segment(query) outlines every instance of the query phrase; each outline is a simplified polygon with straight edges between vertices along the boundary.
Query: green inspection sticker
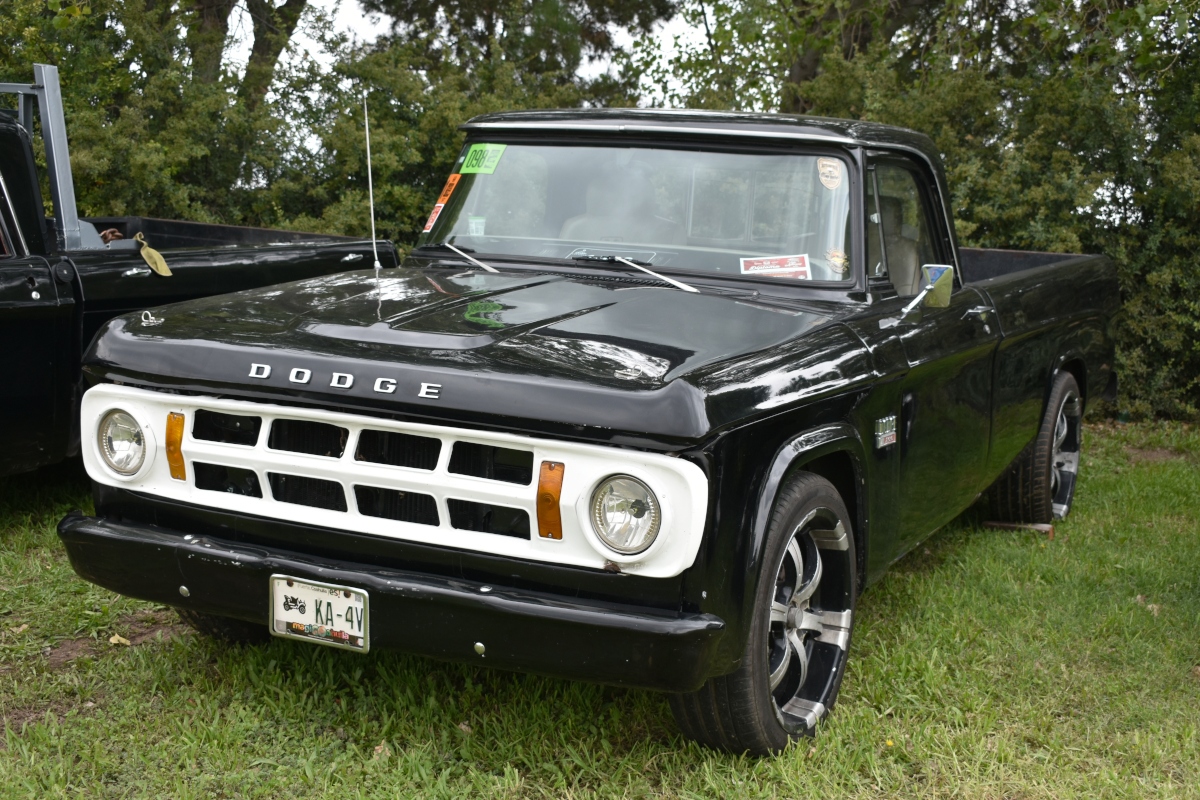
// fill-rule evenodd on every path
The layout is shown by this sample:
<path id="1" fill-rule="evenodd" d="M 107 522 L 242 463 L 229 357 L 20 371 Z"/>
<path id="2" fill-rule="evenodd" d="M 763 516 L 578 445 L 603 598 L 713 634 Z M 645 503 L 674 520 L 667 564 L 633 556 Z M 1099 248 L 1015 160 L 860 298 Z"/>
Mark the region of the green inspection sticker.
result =
<path id="1" fill-rule="evenodd" d="M 472 144 L 466 155 L 463 164 L 458 171 L 463 174 L 477 173 L 482 174 L 493 174 L 506 147 L 502 144 Z"/>

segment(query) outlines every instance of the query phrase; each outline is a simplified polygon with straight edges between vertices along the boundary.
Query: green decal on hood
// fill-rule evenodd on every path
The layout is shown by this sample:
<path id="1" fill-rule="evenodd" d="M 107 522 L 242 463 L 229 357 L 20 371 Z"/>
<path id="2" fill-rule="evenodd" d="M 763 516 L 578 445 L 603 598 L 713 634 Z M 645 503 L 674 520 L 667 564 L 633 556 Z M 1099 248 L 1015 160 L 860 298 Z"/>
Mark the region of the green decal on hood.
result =
<path id="1" fill-rule="evenodd" d="M 493 301 L 484 300 L 482 301 L 470 301 L 463 316 L 467 321 L 488 327 L 497 328 L 505 328 L 503 323 L 483 315 L 502 310 L 505 306 Z"/>

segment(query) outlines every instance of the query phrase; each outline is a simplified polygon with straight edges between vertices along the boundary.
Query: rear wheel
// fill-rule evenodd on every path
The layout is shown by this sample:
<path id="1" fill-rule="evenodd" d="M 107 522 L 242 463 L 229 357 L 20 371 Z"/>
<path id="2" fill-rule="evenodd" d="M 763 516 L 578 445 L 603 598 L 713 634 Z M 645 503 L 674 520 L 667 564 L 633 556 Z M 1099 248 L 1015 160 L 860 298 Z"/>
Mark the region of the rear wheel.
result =
<path id="1" fill-rule="evenodd" d="M 845 670 L 857 590 L 854 541 L 849 515 L 837 490 L 826 480 L 810 473 L 800 473 L 781 490 L 769 527 L 751 627 L 739 669 L 728 675 L 710 679 L 698 692 L 670 696 L 671 708 L 683 733 L 709 747 L 730 752 L 764 755 L 780 752 L 790 742 L 813 732 L 835 701 Z"/>
<path id="2" fill-rule="evenodd" d="M 1055 378 L 1037 437 L 1025 449 L 1005 474 L 988 490 L 989 515 L 998 521 L 1022 523 L 1047 523 L 1066 517 L 1071 508 L 1080 465 L 1083 402 L 1077 380 L 1068 372 L 1058 372 Z"/>
<path id="3" fill-rule="evenodd" d="M 229 644 L 258 644 L 267 642 L 271 637 L 265 625 L 251 623 L 241 620 L 213 615 L 182 608 L 176 608 L 177 613 L 183 621 L 199 633 L 207 637 Z"/>

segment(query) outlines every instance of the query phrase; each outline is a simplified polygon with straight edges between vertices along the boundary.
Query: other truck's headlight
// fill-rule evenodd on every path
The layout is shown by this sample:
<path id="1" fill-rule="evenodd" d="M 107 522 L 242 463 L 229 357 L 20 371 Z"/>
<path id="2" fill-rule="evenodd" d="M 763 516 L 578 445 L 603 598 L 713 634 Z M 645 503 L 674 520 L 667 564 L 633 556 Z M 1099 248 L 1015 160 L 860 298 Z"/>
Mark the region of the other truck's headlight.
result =
<path id="1" fill-rule="evenodd" d="M 647 485 L 635 478 L 627 475 L 613 475 L 601 482 L 592 496 L 591 517 L 593 528 L 605 545 L 620 554 L 631 555 L 639 553 L 650 547 L 659 532 L 661 520 L 661 509 L 657 498 Z"/>
<path id="2" fill-rule="evenodd" d="M 122 410 L 111 410 L 103 417 L 99 425 L 97 434 L 99 450 L 108 467 L 122 475 L 132 475 L 140 469 L 145 460 L 146 452 L 145 438 L 141 427 L 130 414 Z"/>

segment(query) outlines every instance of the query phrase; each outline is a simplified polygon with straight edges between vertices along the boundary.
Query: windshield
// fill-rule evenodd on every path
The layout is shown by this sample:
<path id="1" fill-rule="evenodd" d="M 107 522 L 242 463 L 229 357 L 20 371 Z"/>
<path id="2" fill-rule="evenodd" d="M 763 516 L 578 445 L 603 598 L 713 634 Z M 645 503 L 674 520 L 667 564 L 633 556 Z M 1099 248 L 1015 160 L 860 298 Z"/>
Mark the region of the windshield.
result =
<path id="1" fill-rule="evenodd" d="M 619 257 L 659 267 L 792 282 L 850 281 L 850 214 L 848 164 L 834 155 L 752 154 L 626 147 L 476 143 L 464 148 L 417 244 L 421 247 L 448 242 L 481 255 L 570 259 Z"/>

